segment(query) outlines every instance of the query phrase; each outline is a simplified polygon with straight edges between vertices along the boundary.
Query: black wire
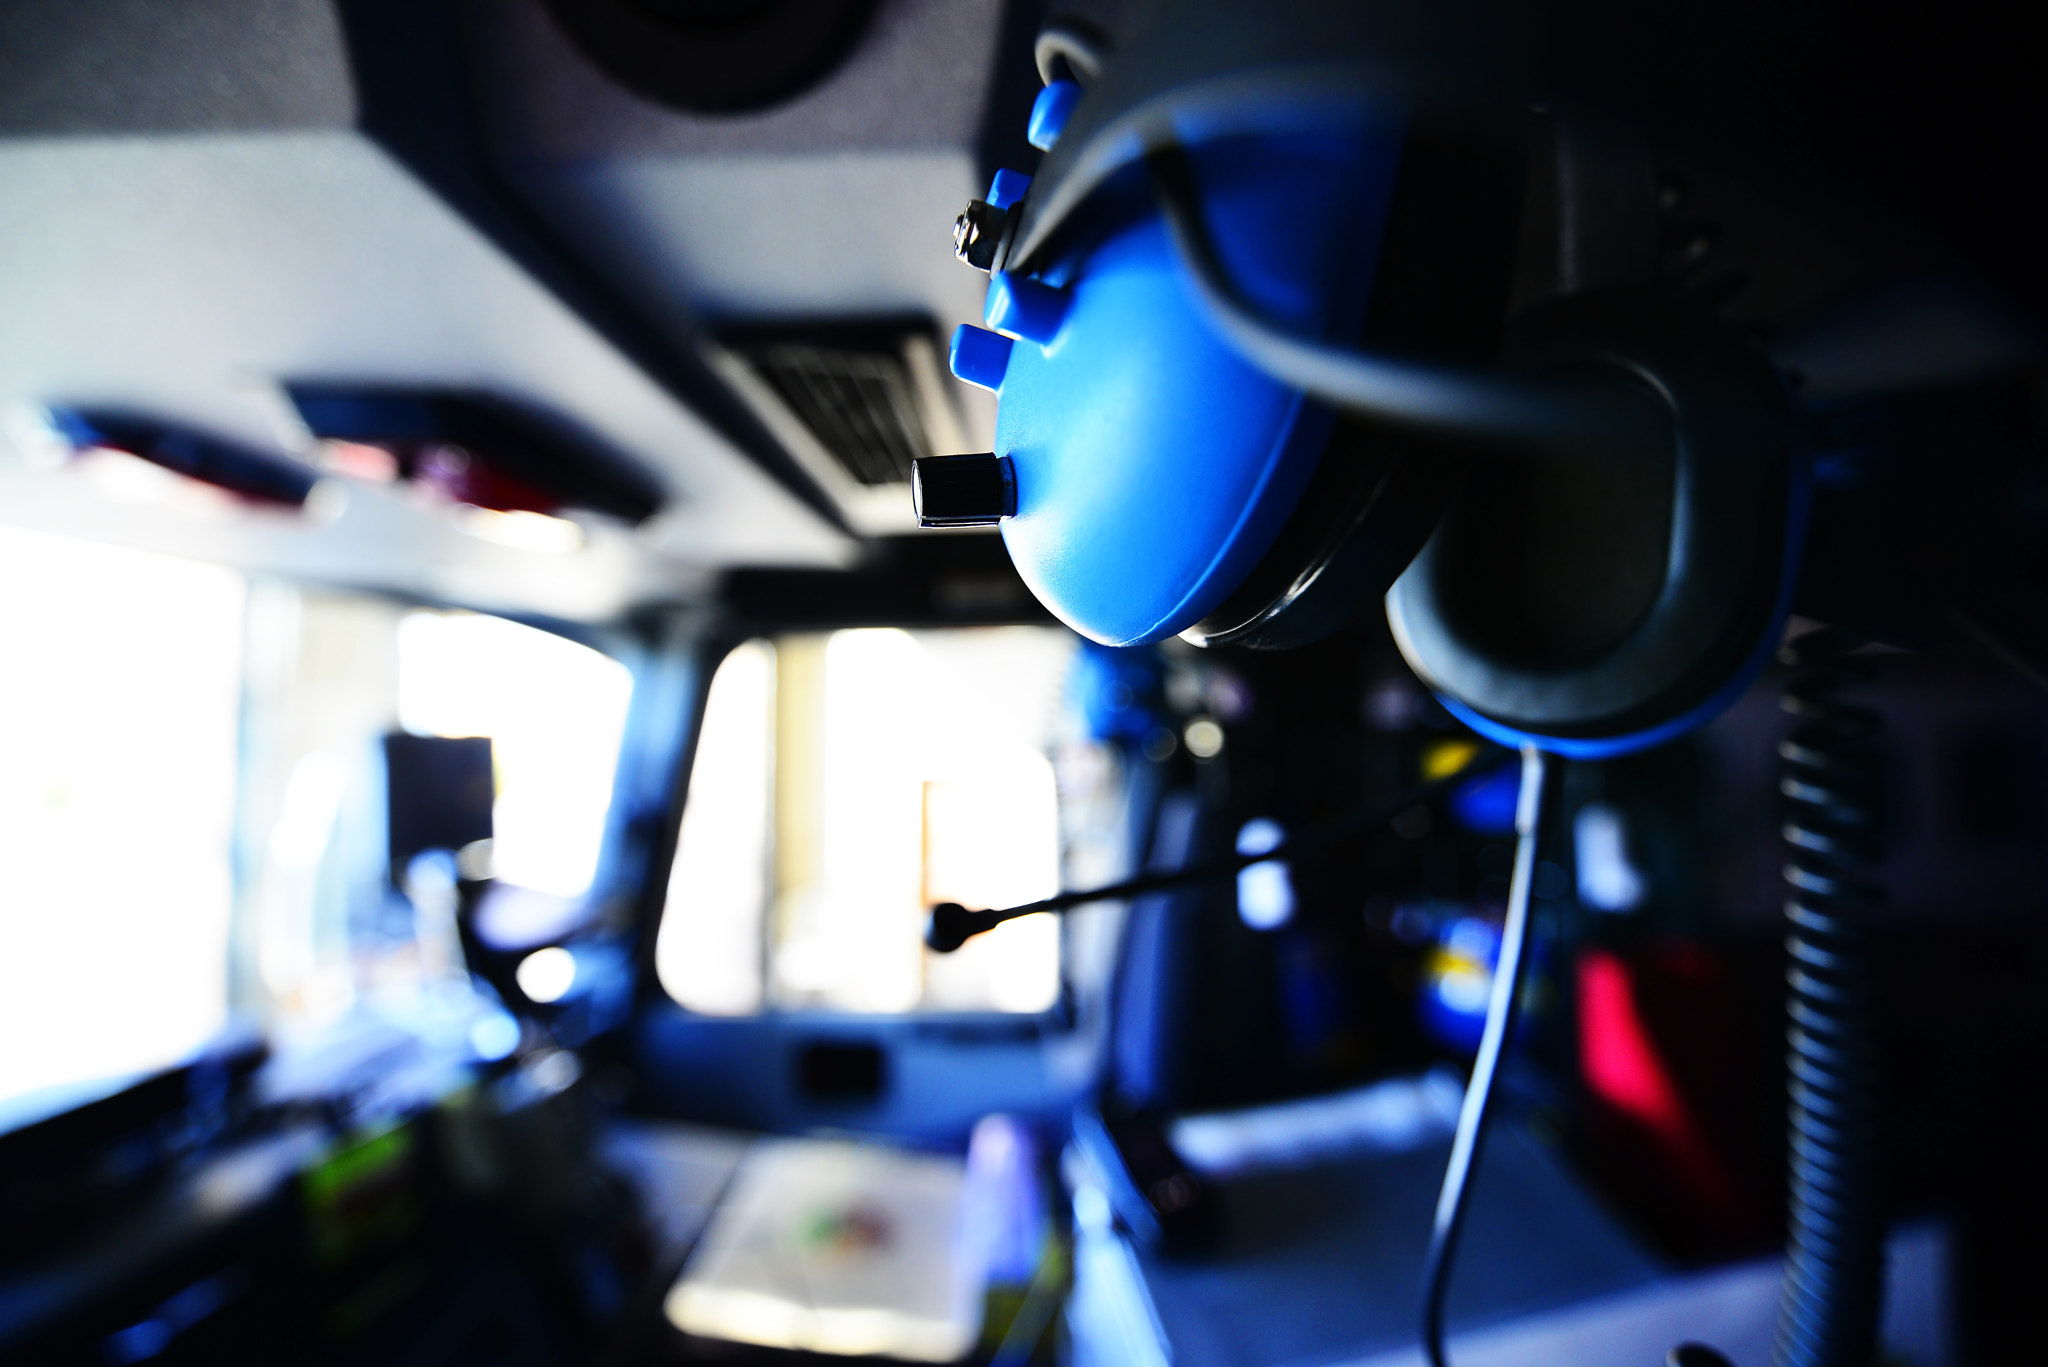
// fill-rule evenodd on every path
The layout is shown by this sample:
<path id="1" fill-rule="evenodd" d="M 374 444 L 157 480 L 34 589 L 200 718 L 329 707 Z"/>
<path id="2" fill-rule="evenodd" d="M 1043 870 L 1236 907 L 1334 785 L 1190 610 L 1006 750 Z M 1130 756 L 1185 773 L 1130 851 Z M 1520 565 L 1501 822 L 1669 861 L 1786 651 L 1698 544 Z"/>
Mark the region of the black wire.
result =
<path id="1" fill-rule="evenodd" d="M 1378 355 L 1293 334 L 1261 317 L 1231 284 L 1205 227 L 1191 165 L 1178 143 L 1152 147 L 1145 157 L 1156 197 L 1180 262 L 1210 323 L 1246 361 L 1280 382 L 1336 406 L 1386 422 L 1442 436 L 1516 446 L 1594 444 L 1668 453 L 1673 433 L 1671 416 L 1662 403 L 1632 381 L 1540 381 Z"/>
<path id="2" fill-rule="evenodd" d="M 932 907 L 925 943 L 937 952 L 950 953 L 966 940 L 1013 919 L 1044 912 L 1060 912 L 1095 902 L 1125 899 L 1231 875 L 1255 864 L 1283 861 L 1367 831 L 1475 776 L 1483 767 L 1478 756 L 1455 772 L 1422 785 L 1390 803 L 1349 814 L 1305 831 L 1272 850 L 1260 853 L 1237 854 L 1180 869 L 1155 872 L 1097 888 L 1064 892 L 1041 900 L 1004 909 L 970 910 L 949 902 Z"/>
<path id="3" fill-rule="evenodd" d="M 1422 1339 L 1431 1367 L 1447 1367 L 1443 1327 L 1445 1296 L 1468 1203 L 1470 1177 L 1479 1160 L 1502 1054 L 1518 1020 L 1533 881 L 1539 843 L 1560 790 L 1563 762 L 1526 744 L 1522 751 L 1522 780 L 1517 812 L 1518 839 L 1507 908 L 1483 1034 L 1463 1103 L 1436 1211 L 1423 1277 Z"/>
<path id="4" fill-rule="evenodd" d="M 1075 18 L 1064 18 L 1052 21 L 1038 34 L 1034 46 L 1034 58 L 1043 84 L 1050 85 L 1060 76 L 1058 63 L 1063 62 L 1078 83 L 1086 85 L 1098 78 L 1107 59 L 1109 45 L 1106 37 L 1085 21 Z"/>

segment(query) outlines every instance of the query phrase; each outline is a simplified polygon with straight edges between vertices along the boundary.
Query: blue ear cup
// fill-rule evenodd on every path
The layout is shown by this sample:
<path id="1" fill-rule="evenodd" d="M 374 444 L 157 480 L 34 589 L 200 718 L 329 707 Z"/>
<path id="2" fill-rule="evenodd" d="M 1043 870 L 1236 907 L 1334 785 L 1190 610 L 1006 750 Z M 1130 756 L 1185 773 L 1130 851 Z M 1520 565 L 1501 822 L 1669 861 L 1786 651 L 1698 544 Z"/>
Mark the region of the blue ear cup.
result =
<path id="1" fill-rule="evenodd" d="M 1000 399 L 995 453 L 1012 462 L 1015 513 L 1000 524 L 1014 563 L 1035 594 L 1081 634 L 1114 647 L 1143 644 L 1184 632 L 1216 614 L 1281 540 L 1338 426 L 1334 412 L 1264 374 L 1208 326 L 1177 262 L 1166 228 L 1150 207 L 1142 164 L 1134 160 L 1106 180 L 1085 219 L 1032 270 L 996 268 L 990 278 L 987 329 L 963 329 L 952 347 L 956 375 L 996 390 Z M 1189 150 L 1219 246 L 1245 273 L 1244 287 L 1303 330 L 1354 338 L 1365 324 L 1403 143 L 1404 111 L 1359 101 L 1337 122 L 1307 130 L 1222 136 Z M 1305 533 L 1328 540 L 1342 527 Z"/>
<path id="2" fill-rule="evenodd" d="M 962 218 L 961 255 L 990 252 L 987 327 L 960 328 L 950 350 L 955 376 L 999 394 L 996 452 L 1014 473 L 1015 507 L 999 524 L 1016 566 L 1037 595 L 1080 633 L 1109 645 L 1137 645 L 1181 633 L 1197 643 L 1289 647 L 1328 634 L 1376 601 L 1426 540 L 1462 478 L 1463 457 L 1427 438 L 1338 411 L 1265 372 L 1214 327 L 1155 203 L 1143 146 L 1113 127 L 1099 135 L 1127 158 L 1097 167 L 1085 151 L 1068 164 L 1093 175 L 1093 188 L 1029 263 L 1018 258 L 1017 234 L 1030 209 L 1000 177 L 991 198 Z M 1520 186 L 1519 157 L 1487 135 L 1361 88 L 1294 90 L 1284 84 L 1210 108 L 1205 140 L 1178 147 L 1200 199 L 1201 219 L 1240 292 L 1302 335 L 1471 362 L 1497 355 Z M 1040 177 L 1029 197 L 1062 191 Z"/>

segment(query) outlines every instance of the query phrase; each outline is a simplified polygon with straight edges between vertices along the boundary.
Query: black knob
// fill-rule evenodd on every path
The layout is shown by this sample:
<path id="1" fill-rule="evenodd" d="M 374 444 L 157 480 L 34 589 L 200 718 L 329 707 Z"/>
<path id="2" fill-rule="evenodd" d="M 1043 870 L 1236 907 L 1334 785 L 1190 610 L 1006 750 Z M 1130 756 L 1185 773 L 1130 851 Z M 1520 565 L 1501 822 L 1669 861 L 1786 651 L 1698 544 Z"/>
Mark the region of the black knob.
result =
<path id="1" fill-rule="evenodd" d="M 1733 1367 L 1729 1359 L 1711 1346 L 1695 1342 L 1686 1342 L 1676 1346 L 1667 1353 L 1666 1361 L 1667 1367 Z"/>
<path id="2" fill-rule="evenodd" d="M 1016 512 L 1014 476 L 1010 459 L 989 453 L 913 459 L 911 476 L 913 502 L 920 527 L 951 527 L 993 525 Z"/>
<path id="3" fill-rule="evenodd" d="M 973 200 L 956 220 L 953 237 L 956 256 L 963 262 L 986 273 L 992 269 L 1008 217 L 1006 212 L 981 200 Z"/>

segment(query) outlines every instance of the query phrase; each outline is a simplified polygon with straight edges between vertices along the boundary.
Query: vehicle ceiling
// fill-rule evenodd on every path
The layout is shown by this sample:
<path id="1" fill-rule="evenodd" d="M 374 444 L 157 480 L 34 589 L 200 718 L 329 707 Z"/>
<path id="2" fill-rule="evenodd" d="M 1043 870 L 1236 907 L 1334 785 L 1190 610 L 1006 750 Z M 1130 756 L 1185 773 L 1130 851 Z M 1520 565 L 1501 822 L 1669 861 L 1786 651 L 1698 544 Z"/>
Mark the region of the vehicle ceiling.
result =
<path id="1" fill-rule="evenodd" d="M 586 621 L 701 592 L 717 572 L 738 565 L 833 566 L 858 558 L 861 531 L 889 530 L 894 504 L 854 508 L 722 379 L 712 341 L 731 327 L 913 317 L 939 337 L 980 311 L 976 277 L 950 260 L 946 228 L 986 171 L 994 104 L 1014 99 L 991 84 L 1009 23 L 1002 0 L 881 0 L 843 62 L 798 97 L 757 114 L 688 114 L 633 95 L 584 58 L 538 0 L 456 0 L 448 6 L 341 0 L 81 0 L 64 4 L 0 2 L 0 520 L 339 582 Z M 50 403 L 130 410 L 310 462 L 315 442 L 286 393 L 286 384 L 379 385 L 492 395 L 649 472 L 666 493 L 662 511 L 639 527 L 594 524 L 581 552 L 548 555 L 478 540 L 388 487 L 356 486 L 333 517 L 129 504 L 31 457 L 23 415 Z M 960 439 L 986 449 L 993 405 L 945 380 Z"/>

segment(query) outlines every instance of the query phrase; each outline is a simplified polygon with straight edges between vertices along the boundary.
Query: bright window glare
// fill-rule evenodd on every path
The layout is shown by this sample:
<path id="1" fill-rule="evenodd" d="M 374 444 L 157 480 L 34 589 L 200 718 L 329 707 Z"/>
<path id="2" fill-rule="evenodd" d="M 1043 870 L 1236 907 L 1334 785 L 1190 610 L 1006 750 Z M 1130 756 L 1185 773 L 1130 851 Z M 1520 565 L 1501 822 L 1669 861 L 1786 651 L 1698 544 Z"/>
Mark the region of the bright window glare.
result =
<path id="1" fill-rule="evenodd" d="M 491 737 L 498 782 L 491 872 L 505 882 L 566 897 L 586 892 L 595 875 L 631 688 L 627 667 L 593 649 L 531 627 L 485 615 L 420 611 L 406 615 L 398 632 L 398 709 L 401 726 L 418 735 Z"/>
<path id="2" fill-rule="evenodd" d="M 1027 629 L 915 634 L 892 628 L 835 632 L 825 648 L 822 765 L 822 857 L 808 886 L 786 881 L 775 967 L 785 999 L 864 1010 L 901 1011 L 918 1005 L 1028 1010 L 1049 1008 L 1057 994 L 1057 926 L 1050 916 L 929 961 L 921 942 L 925 908 L 938 900 L 994 905 L 1051 895 L 1059 883 L 1056 797 L 1042 739 L 1072 646 L 1064 634 Z M 971 846 L 948 858 L 948 845 L 965 837 Z"/>
<path id="3" fill-rule="evenodd" d="M 42 1088 L 162 1066 L 198 1046 L 224 1024 L 232 885 L 231 857 L 245 588 L 240 576 L 228 570 L 16 530 L 0 531 L 0 859 L 0 1101 Z"/>
<path id="4" fill-rule="evenodd" d="M 289 1036 L 355 1008 L 404 1011 L 461 982 L 452 855 L 415 857 L 392 887 L 382 741 L 397 725 L 428 734 L 491 737 L 496 771 L 494 874 L 540 898 L 577 899 L 595 876 L 630 692 L 629 671 L 598 652 L 545 632 L 483 615 L 414 611 L 373 596 L 317 590 L 109 546 L 0 527 L 0 1014 L 0 1103 L 55 1088 L 11 1111 L 22 1117 L 76 1088 L 174 1063 L 224 1027 L 231 1007 Z M 485 1029 L 478 1051 L 509 1050 L 502 1024 Z"/>
<path id="5" fill-rule="evenodd" d="M 682 1004 L 707 1014 L 743 1014 L 760 1009 L 763 997 L 763 920 L 768 899 L 775 651 L 765 640 L 736 647 L 719 665 L 710 687 L 690 779 L 691 793 L 715 794 L 718 800 L 687 803 L 670 880 L 667 909 L 656 951 L 657 974 L 666 989 Z"/>
<path id="6" fill-rule="evenodd" d="M 710 691 L 656 958 L 663 984 L 686 1007 L 725 1015 L 757 1010 L 765 1003 L 880 1012 L 926 1009 L 1037 1011 L 1052 1006 L 1059 988 L 1060 928 L 1049 915 L 1013 921 L 946 957 L 922 949 L 925 909 L 937 900 L 998 907 L 1050 895 L 1060 882 L 1059 803 L 1048 750 L 1074 642 L 1064 631 L 1025 627 L 916 632 L 869 628 L 751 643 L 726 658 Z"/>

